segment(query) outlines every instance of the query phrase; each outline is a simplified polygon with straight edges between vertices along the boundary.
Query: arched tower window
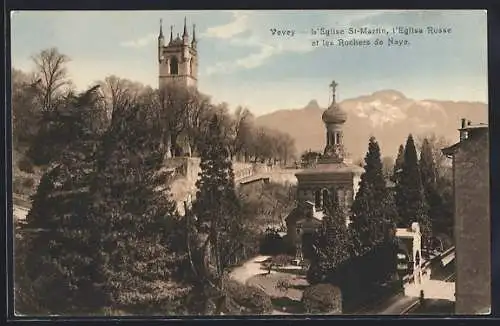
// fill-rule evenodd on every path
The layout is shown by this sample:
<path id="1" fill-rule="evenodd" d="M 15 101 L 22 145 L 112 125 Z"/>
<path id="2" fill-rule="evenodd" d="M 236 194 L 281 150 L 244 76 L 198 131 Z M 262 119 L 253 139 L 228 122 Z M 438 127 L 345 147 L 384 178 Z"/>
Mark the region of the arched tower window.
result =
<path id="1" fill-rule="evenodd" d="M 194 75 L 193 68 L 193 63 L 194 65 L 193 60 L 192 57 L 189 62 L 189 73 L 187 74 Z"/>
<path id="2" fill-rule="evenodd" d="M 316 190 L 318 191 L 315 191 L 315 204 L 316 208 L 320 208 L 321 206 L 321 194 L 320 190 Z"/>
<path id="3" fill-rule="evenodd" d="M 170 60 L 170 74 L 175 75 L 179 74 L 178 73 L 178 61 L 176 57 L 174 55 Z"/>

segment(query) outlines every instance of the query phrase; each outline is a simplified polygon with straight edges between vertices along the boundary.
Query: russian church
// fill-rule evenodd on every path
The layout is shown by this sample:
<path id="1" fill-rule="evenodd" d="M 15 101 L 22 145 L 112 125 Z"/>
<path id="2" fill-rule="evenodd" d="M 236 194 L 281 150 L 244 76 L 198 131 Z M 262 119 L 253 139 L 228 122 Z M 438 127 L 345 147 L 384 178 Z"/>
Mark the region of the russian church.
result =
<path id="1" fill-rule="evenodd" d="M 287 229 L 287 238 L 290 244 L 297 248 L 297 259 L 308 258 L 308 249 L 312 244 L 312 236 L 316 229 L 320 226 L 325 215 L 325 203 L 330 200 L 337 201 L 345 213 L 347 226 L 350 222 L 350 208 L 357 192 L 361 175 L 365 171 L 362 167 L 355 165 L 347 158 L 344 144 L 343 127 L 347 120 L 347 114 L 336 101 L 336 91 L 337 83 L 333 82 L 330 86 L 333 92 L 332 104 L 322 113 L 322 119 L 325 126 L 325 146 L 323 155 L 315 166 L 296 173 L 298 183 L 297 192 L 298 205 L 292 211 L 286 219 Z"/>

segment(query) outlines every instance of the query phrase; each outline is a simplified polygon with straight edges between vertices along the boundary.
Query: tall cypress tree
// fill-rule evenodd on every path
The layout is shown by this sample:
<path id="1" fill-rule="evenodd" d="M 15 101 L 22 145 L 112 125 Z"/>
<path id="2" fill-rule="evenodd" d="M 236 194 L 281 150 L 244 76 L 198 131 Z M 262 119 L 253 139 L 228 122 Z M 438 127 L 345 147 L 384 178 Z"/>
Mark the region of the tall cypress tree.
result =
<path id="1" fill-rule="evenodd" d="M 101 288 L 106 295 L 101 305 L 114 311 L 124 311 L 130 313 L 167 314 L 178 313 L 180 301 L 188 289 L 181 285 L 181 268 L 185 259 L 185 251 L 182 244 L 172 241 L 174 227 L 179 224 L 175 204 L 168 196 L 167 176 L 163 169 L 164 152 L 162 148 L 158 120 L 152 114 L 152 108 L 145 103 L 132 102 L 117 108 L 113 114 L 111 125 L 104 136 L 96 157 L 96 173 L 91 185 L 92 205 L 88 222 L 100 228 L 100 235 L 93 238 L 94 246 L 100 250 L 96 259 L 99 264 L 98 277 L 94 280 L 96 288 Z M 174 246 L 180 247 L 177 253 Z"/>
<path id="2" fill-rule="evenodd" d="M 36 193 L 32 199 L 32 207 L 27 216 L 26 224 L 21 227 L 22 241 L 27 241 L 27 247 L 24 266 L 32 283 L 39 308 L 49 313 L 83 313 L 96 310 L 101 303 L 102 292 L 92 286 L 96 268 L 95 256 L 97 251 L 91 239 L 98 230 L 88 223 L 89 194 L 88 189 L 94 168 L 94 149 L 98 141 L 98 133 L 95 127 L 95 111 L 99 109 L 91 90 L 78 96 L 71 95 L 66 98 L 65 104 L 60 106 L 53 112 L 57 128 L 55 132 L 60 138 L 56 140 L 61 151 L 58 155 L 50 156 L 49 166 L 42 178 Z"/>
<path id="3" fill-rule="evenodd" d="M 325 204 L 327 214 L 323 221 L 321 226 L 314 236 L 313 245 L 314 251 L 307 277 L 309 282 L 314 284 L 324 282 L 330 279 L 338 267 L 350 257 L 350 248 L 348 230 L 345 223 L 345 213 L 339 204 L 338 199 L 334 197 L 329 199 Z"/>
<path id="4" fill-rule="evenodd" d="M 405 150 L 403 145 L 400 145 L 398 151 L 397 157 L 395 161 L 393 173 L 391 179 L 391 181 L 398 185 L 399 182 L 399 177 L 401 173 L 403 165 L 404 159 L 404 150 Z"/>
<path id="5" fill-rule="evenodd" d="M 386 227 L 396 220 L 396 213 L 389 192 L 386 187 L 383 170 L 379 145 L 374 137 L 370 137 L 368 149 L 365 159 L 365 171 L 361 176 L 360 186 L 352 206 L 353 218 L 353 227 L 359 235 L 359 239 L 363 247 L 361 251 L 372 249 L 378 243 L 383 242 Z"/>
<path id="6" fill-rule="evenodd" d="M 226 299 L 224 280 L 224 275 L 235 255 L 243 249 L 245 239 L 241 236 L 245 232 L 245 227 L 240 210 L 240 204 L 235 190 L 234 175 L 228 149 L 219 118 L 215 114 L 210 122 L 209 131 L 204 143 L 200 147 L 201 161 L 200 165 L 201 169 L 200 175 L 196 185 L 198 189 L 192 210 L 196 220 L 198 236 L 205 239 L 201 244 L 201 250 L 209 257 L 205 263 L 209 265 L 208 274 L 202 277 L 201 281 L 209 281 L 203 285 L 209 289 L 205 293 L 207 301 L 211 302 L 215 301 L 216 311 L 211 313 L 218 314 L 228 308 L 224 303 Z"/>
<path id="7" fill-rule="evenodd" d="M 433 231 L 440 232 L 447 234 L 449 233 L 449 227 L 446 226 L 450 224 L 447 218 L 450 214 L 447 214 L 444 199 L 438 188 L 438 175 L 431 145 L 427 138 L 424 138 L 422 145 L 419 166 L 420 164 L 420 169 L 422 182 L 430 221 Z"/>
<path id="8" fill-rule="evenodd" d="M 404 155 L 404 160 L 399 182 L 396 187 L 396 201 L 401 221 L 400 227 L 409 227 L 414 222 L 418 222 L 424 237 L 428 237 L 430 230 L 430 223 L 427 211 L 424 192 L 421 177 L 413 136 L 410 134 L 407 139 Z"/>

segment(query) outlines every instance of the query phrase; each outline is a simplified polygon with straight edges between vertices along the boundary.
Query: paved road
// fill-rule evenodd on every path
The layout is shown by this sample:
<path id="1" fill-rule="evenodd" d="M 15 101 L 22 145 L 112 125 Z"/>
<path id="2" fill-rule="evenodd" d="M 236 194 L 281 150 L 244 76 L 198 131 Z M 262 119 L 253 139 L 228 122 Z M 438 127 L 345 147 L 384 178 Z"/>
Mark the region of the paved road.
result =
<path id="1" fill-rule="evenodd" d="M 243 284 L 246 284 L 247 280 L 256 275 L 262 274 L 266 272 L 261 269 L 261 263 L 271 256 L 264 256 L 260 255 L 262 256 L 257 256 L 249 260 L 242 265 L 235 268 L 231 271 L 230 276 L 233 280 L 237 281 Z"/>
<path id="2" fill-rule="evenodd" d="M 394 296 L 388 299 L 377 304 L 373 307 L 356 312 L 355 314 L 360 315 L 400 315 L 406 313 L 407 310 L 418 302 L 418 298 L 407 296 L 401 293 Z"/>
<path id="3" fill-rule="evenodd" d="M 233 269 L 230 274 L 230 278 L 239 282 L 243 284 L 247 284 L 247 281 L 254 276 L 264 273 L 268 272 L 262 269 L 260 264 L 271 256 L 257 256 L 245 262 L 242 266 L 239 266 Z M 271 315 L 287 315 L 291 314 L 281 311 L 277 310 L 273 310 Z M 275 271 L 271 271 L 271 273 L 276 273 Z"/>

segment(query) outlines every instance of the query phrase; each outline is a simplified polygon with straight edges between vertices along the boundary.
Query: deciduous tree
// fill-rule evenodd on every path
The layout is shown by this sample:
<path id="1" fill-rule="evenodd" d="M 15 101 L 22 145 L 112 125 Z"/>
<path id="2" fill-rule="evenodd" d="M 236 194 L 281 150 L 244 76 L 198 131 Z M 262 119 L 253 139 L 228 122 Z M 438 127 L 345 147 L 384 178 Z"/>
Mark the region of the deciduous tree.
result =
<path id="1" fill-rule="evenodd" d="M 96 171 L 90 188 L 92 196 L 92 208 L 86 222 L 99 228 L 100 234 L 91 240 L 98 252 L 99 273 L 102 277 L 95 282 L 105 290 L 106 296 L 102 305 L 113 310 L 123 310 L 131 313 L 170 314 L 179 312 L 182 298 L 187 294 L 189 287 L 181 285 L 184 277 L 181 270 L 186 259 L 184 241 L 179 242 L 179 224 L 175 204 L 169 197 L 166 171 L 162 170 L 164 154 L 161 135 L 157 130 L 162 127 L 160 120 L 156 119 L 155 103 L 145 104 L 134 100 L 128 105 L 115 107 L 113 118 L 96 155 Z"/>
<path id="2" fill-rule="evenodd" d="M 85 313 L 100 308 L 104 294 L 102 289 L 94 286 L 95 278 L 99 277 L 97 264 L 94 258 L 97 254 L 97 249 L 94 245 L 93 238 L 99 237 L 101 230 L 88 221 L 90 197 L 89 189 L 94 169 L 94 149 L 99 140 L 93 119 L 95 107 L 91 90 L 83 94 L 68 98 L 65 107 L 58 107 L 58 134 L 66 142 L 57 156 L 52 157 L 51 164 L 43 176 L 36 193 L 32 199 L 32 207 L 27 216 L 27 223 L 19 230 L 27 243 L 27 250 L 22 263 L 33 287 L 32 292 L 40 309 L 50 313 Z"/>

